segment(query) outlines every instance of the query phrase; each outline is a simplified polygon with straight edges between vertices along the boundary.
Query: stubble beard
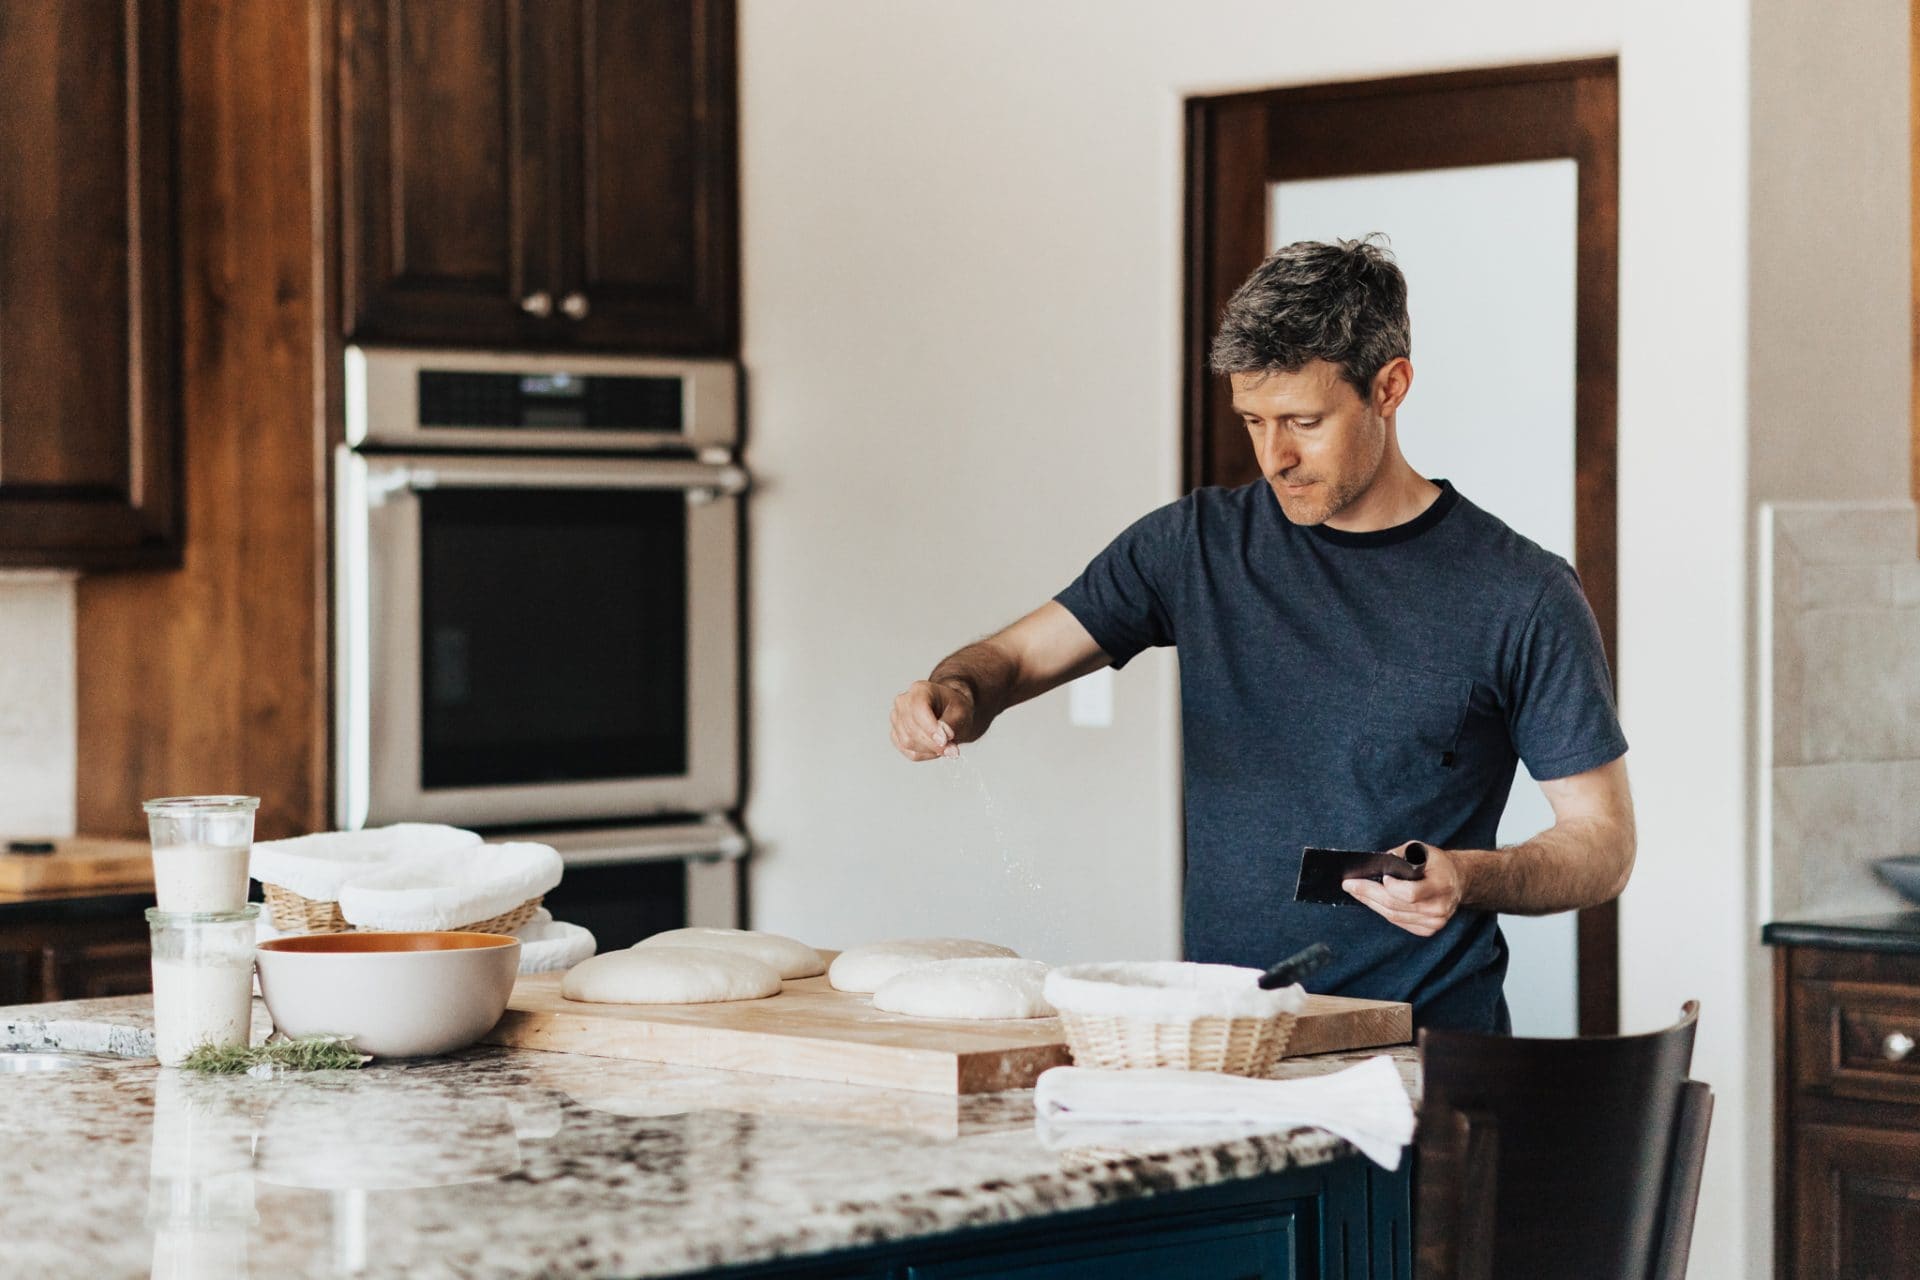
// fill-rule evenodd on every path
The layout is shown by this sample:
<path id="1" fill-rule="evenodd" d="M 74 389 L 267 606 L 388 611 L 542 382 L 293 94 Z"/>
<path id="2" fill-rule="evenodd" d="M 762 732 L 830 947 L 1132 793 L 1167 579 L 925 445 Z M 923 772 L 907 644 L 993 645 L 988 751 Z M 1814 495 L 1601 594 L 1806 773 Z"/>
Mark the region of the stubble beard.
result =
<path id="1" fill-rule="evenodd" d="M 1287 518 L 1296 525 L 1309 526 L 1320 525 L 1347 508 L 1368 490 L 1377 476 L 1384 457 L 1385 443 L 1384 424 L 1375 423 L 1372 455 L 1363 471 L 1356 471 L 1340 482 L 1330 487 L 1322 480 L 1319 487 L 1326 495 L 1314 492 L 1291 498 L 1283 492 L 1285 477 L 1269 477 L 1269 483 Z"/>

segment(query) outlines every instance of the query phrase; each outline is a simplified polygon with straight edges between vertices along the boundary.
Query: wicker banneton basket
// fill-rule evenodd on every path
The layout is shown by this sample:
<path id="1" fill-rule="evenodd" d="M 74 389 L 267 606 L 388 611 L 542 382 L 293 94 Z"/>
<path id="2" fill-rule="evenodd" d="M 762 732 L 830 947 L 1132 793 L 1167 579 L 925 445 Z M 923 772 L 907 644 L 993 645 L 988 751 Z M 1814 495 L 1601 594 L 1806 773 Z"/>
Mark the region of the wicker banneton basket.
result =
<path id="1" fill-rule="evenodd" d="M 254 844 L 249 869 L 251 877 L 263 884 L 269 919 L 280 933 L 339 933 L 354 928 L 342 915 L 337 900 L 346 882 L 400 860 L 478 847 L 483 841 L 477 833 L 440 824 L 403 823 L 354 831 L 320 833 Z"/>
<path id="2" fill-rule="evenodd" d="M 381 930 L 351 925 L 341 913 L 338 902 L 308 899 L 278 885 L 263 884 L 264 895 L 273 927 L 281 933 L 334 933 L 352 931 L 376 932 Z M 454 931 L 500 934 L 512 933 L 530 920 L 543 902 L 542 895 L 527 900 L 507 912 L 476 922 L 454 926 Z"/>
<path id="3" fill-rule="evenodd" d="M 1256 986 L 1260 970 L 1231 966 L 1168 962 L 1069 965 L 1049 972 L 1044 992 L 1059 1012 L 1075 1065 L 1103 1069 L 1173 1068 L 1268 1078 L 1283 1055 L 1305 995 L 1298 985 L 1268 992 Z"/>

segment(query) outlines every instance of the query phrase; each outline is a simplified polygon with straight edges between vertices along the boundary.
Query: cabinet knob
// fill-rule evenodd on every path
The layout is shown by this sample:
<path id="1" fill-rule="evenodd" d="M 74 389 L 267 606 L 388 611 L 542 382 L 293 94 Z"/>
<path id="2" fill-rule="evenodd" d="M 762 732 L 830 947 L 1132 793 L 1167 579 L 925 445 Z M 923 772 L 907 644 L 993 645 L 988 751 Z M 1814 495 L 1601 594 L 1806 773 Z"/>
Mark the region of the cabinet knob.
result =
<path id="1" fill-rule="evenodd" d="M 537 291 L 523 297 L 520 302 L 521 309 L 527 314 L 539 318 L 544 318 L 551 314 L 553 304 L 551 296 L 547 291 Z"/>
<path id="2" fill-rule="evenodd" d="M 589 314 L 590 308 L 589 300 L 583 292 L 575 291 L 566 295 L 561 303 L 561 309 L 566 316 L 576 321 L 583 319 Z"/>
<path id="3" fill-rule="evenodd" d="M 1912 1052 L 1916 1044 L 1913 1037 L 1903 1032 L 1895 1032 L 1887 1034 L 1882 1043 L 1883 1056 L 1889 1061 L 1898 1062 L 1905 1060 Z"/>

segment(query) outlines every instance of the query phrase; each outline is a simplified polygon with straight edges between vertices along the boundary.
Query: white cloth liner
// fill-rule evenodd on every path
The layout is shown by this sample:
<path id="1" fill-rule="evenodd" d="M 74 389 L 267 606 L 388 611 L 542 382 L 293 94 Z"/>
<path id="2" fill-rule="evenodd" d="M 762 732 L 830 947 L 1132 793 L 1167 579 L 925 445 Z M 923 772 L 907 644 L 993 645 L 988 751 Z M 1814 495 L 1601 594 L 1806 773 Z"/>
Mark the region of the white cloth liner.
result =
<path id="1" fill-rule="evenodd" d="M 1043 1141 L 1051 1148 L 1134 1144 L 1195 1143 L 1305 1127 L 1321 1128 L 1347 1141 L 1384 1169 L 1397 1170 L 1403 1147 L 1412 1140 L 1416 1121 L 1410 1099 L 1391 1058 L 1380 1054 L 1359 1065 L 1329 1075 L 1272 1080 L 1169 1069 L 1109 1070 L 1058 1066 L 1039 1075 L 1035 1092 L 1036 1123 Z"/>
<path id="2" fill-rule="evenodd" d="M 1178 1022 L 1210 1017 L 1271 1017 L 1283 1013 L 1297 1013 L 1304 1007 L 1306 992 L 1297 984 L 1270 991 L 1257 987 L 1262 970 L 1246 967 L 1185 962 L 1108 962 L 1057 967 L 1047 975 L 1043 994 L 1060 1011 L 1092 1016 L 1134 1017 L 1156 1022 Z"/>
<path id="3" fill-rule="evenodd" d="M 522 942 L 519 972 L 525 974 L 563 971 L 594 955 L 597 948 L 595 937 L 584 927 L 555 920 L 545 908 L 540 908 L 529 922 L 513 932 Z"/>
<path id="4" fill-rule="evenodd" d="M 525 841 L 453 849 L 404 859 L 350 880 L 341 887 L 338 899 L 342 916 L 353 926 L 387 930 L 445 930 L 491 918 L 547 892 L 559 884 L 565 867 L 559 853 L 548 846 Z"/>
<path id="5" fill-rule="evenodd" d="M 253 880 L 277 885 L 303 897 L 319 901 L 337 901 L 341 889 L 348 880 L 403 859 L 478 845 L 483 841 L 478 833 L 442 824 L 404 823 L 356 831 L 321 833 L 253 844 L 248 872 Z"/>

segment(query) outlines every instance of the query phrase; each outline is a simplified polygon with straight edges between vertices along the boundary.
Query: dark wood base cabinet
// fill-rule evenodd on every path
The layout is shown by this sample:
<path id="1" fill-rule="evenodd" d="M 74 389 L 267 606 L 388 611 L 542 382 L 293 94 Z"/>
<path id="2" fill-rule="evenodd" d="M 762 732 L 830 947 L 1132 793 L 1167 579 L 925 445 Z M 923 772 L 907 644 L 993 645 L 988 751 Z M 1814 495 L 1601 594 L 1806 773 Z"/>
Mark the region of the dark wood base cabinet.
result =
<path id="1" fill-rule="evenodd" d="M 1357 1154 L 1325 1165 L 1194 1190 L 1171 1192 L 1005 1226 L 988 1227 L 793 1262 L 704 1273 L 709 1280 L 1073 1280 L 1409 1280 L 1410 1270 L 1410 1153 L 1395 1173 L 1382 1170 Z M 1142 1183 L 1152 1185 L 1151 1160 Z"/>
<path id="2" fill-rule="evenodd" d="M 154 903 L 150 895 L 115 898 L 50 901 L 41 905 L 0 905 L 0 1006 L 142 994 L 151 991 L 149 929 L 142 912 Z"/>
<path id="3" fill-rule="evenodd" d="M 1800 946 L 1776 951 L 1777 1064 L 1776 1275 L 1779 1280 L 1907 1280 L 1920 1275 L 1920 1043 L 1920 955 L 1884 954 Z"/>

